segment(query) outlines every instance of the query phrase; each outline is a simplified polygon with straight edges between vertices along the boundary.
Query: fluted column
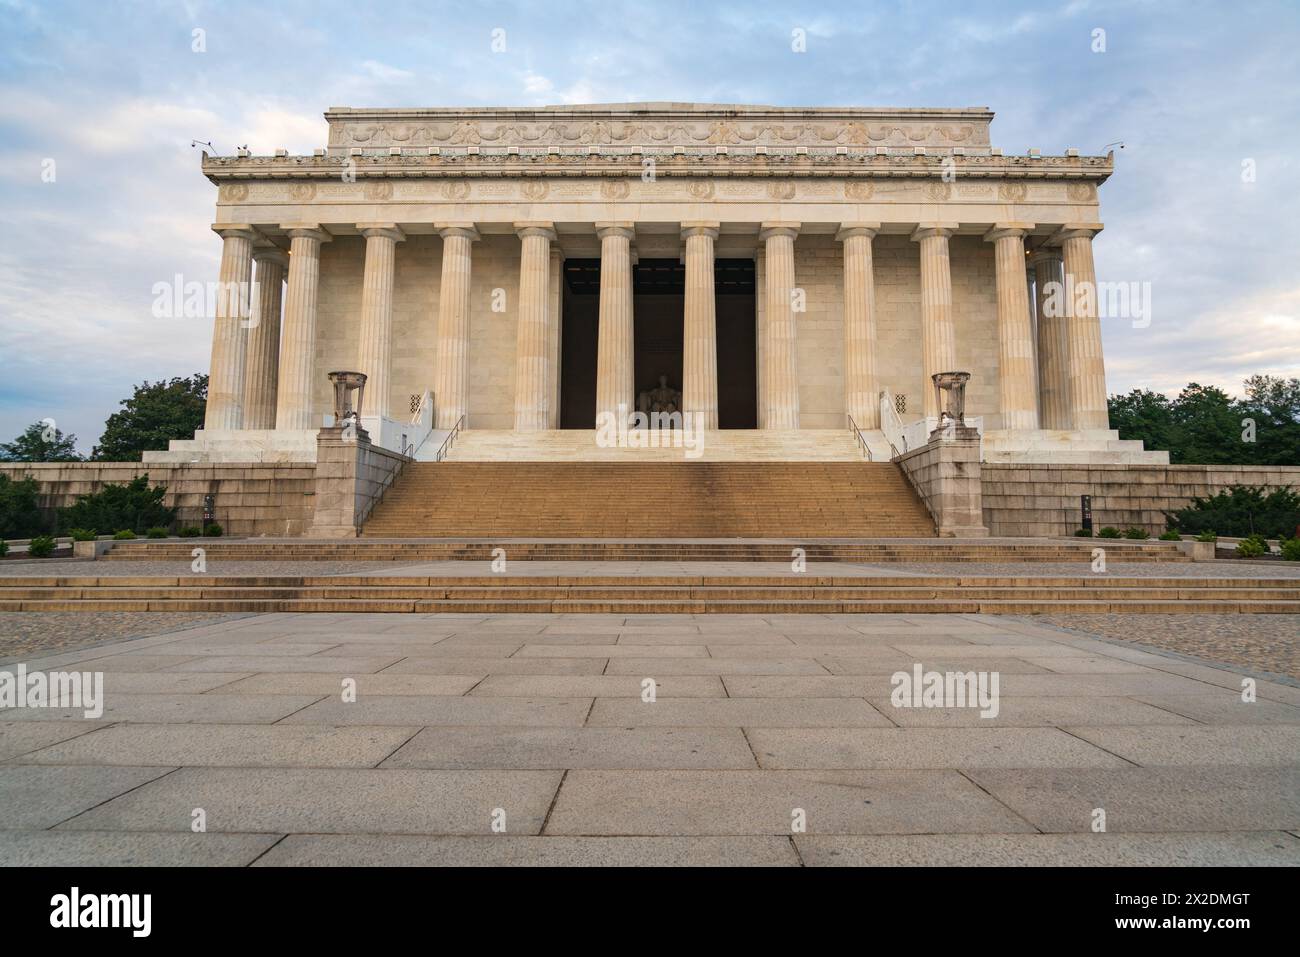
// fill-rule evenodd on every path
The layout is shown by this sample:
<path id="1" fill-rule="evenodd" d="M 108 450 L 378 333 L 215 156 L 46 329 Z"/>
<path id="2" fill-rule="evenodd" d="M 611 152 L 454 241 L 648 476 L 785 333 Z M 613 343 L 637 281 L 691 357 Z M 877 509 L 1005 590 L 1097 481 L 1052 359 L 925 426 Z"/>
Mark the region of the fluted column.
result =
<path id="1" fill-rule="evenodd" d="M 246 359 L 247 321 L 250 311 L 249 297 L 252 274 L 252 244 L 257 232 L 249 224 L 217 225 L 212 228 L 223 240 L 213 334 L 205 424 L 205 430 L 228 430 L 243 428 L 243 397 Z"/>
<path id="2" fill-rule="evenodd" d="M 948 239 L 956 228 L 954 224 L 928 223 L 919 225 L 910 237 L 920 245 L 921 315 L 921 336 L 924 406 L 925 417 L 937 417 L 939 413 L 932 377 L 935 373 L 956 371 L 955 340 L 952 310 L 951 280 Z"/>
<path id="3" fill-rule="evenodd" d="M 880 428 L 880 406 L 876 368 L 877 338 L 872 243 L 880 224 L 843 225 L 836 237 L 843 245 L 844 354 L 843 358 L 845 409 L 858 428 L 867 430 Z"/>
<path id="4" fill-rule="evenodd" d="M 550 334 L 548 340 L 548 364 L 552 373 L 550 385 L 550 412 L 547 429 L 559 429 L 562 380 L 563 292 L 563 270 L 564 256 L 557 244 L 552 244 L 549 255 L 550 281 L 549 289 L 550 315 Z"/>
<path id="5" fill-rule="evenodd" d="M 631 243 L 634 233 L 631 223 L 596 223 L 597 233 L 601 240 L 601 256 L 597 355 L 596 414 L 608 413 L 617 417 L 621 405 L 626 413 L 634 410 L 634 337 L 631 259 Z"/>
<path id="6" fill-rule="evenodd" d="M 697 428 L 718 429 L 718 390 L 715 289 L 714 282 L 714 246 L 719 230 L 719 223 L 683 223 L 681 235 L 685 243 L 685 274 L 682 407 L 684 412 L 693 414 Z"/>
<path id="7" fill-rule="evenodd" d="M 451 430 L 468 410 L 470 310 L 472 243 L 480 237 L 472 223 L 446 224 L 439 229 L 443 246 L 437 330 L 437 353 L 434 383 L 436 417 L 435 428 Z"/>
<path id="8" fill-rule="evenodd" d="M 1067 225 L 1055 235 L 1063 250 L 1068 335 L 1070 348 L 1069 377 L 1073 428 L 1079 430 L 1104 430 L 1109 428 L 1106 388 L 1092 239 L 1101 228 L 1099 224 Z"/>
<path id="9" fill-rule="evenodd" d="M 792 223 L 763 223 L 759 236 L 765 246 L 764 308 L 762 356 L 764 365 L 759 403 L 761 428 L 777 430 L 799 429 L 799 387 L 797 369 L 797 328 L 793 297 L 796 287 L 794 263 L 794 242 L 800 224 Z"/>
<path id="10" fill-rule="evenodd" d="M 1062 256 L 1059 248 L 1041 247 L 1031 258 L 1035 276 L 1037 328 L 1037 348 L 1041 419 L 1041 428 L 1053 430 L 1067 430 L 1072 428 L 1072 418 L 1069 377 L 1069 342 L 1067 322 L 1063 306 L 1063 275 Z"/>
<path id="11" fill-rule="evenodd" d="M 366 374 L 364 416 L 390 417 L 390 395 L 391 337 L 396 242 L 405 241 L 405 234 L 393 223 L 358 223 L 358 229 L 366 241 L 365 262 L 364 266 L 357 370 Z"/>
<path id="12" fill-rule="evenodd" d="M 281 342 L 276 411 L 276 430 L 304 430 L 312 427 L 312 398 L 314 383 L 320 245 L 332 237 L 315 224 L 292 224 L 283 227 L 291 240 L 290 255 Z"/>
<path id="13" fill-rule="evenodd" d="M 243 429 L 274 430 L 275 424 L 283 287 L 289 257 L 278 249 L 265 247 L 253 250 L 253 259 L 256 266 L 252 320 L 247 334 L 245 375 L 243 395 Z"/>
<path id="14" fill-rule="evenodd" d="M 1033 332 L 1028 300 L 1024 239 L 1032 224 L 1020 223 L 999 223 L 985 235 L 986 241 L 994 243 L 997 310 L 1001 428 L 1007 430 L 1035 430 L 1039 428 L 1037 378 L 1034 361 Z"/>
<path id="15" fill-rule="evenodd" d="M 514 420 L 514 430 L 536 431 L 549 429 L 552 417 L 551 400 L 554 373 L 551 364 L 552 326 L 554 319 L 550 306 L 550 245 L 556 236 L 552 223 L 515 223 L 521 242 L 521 251 L 517 319 Z"/>

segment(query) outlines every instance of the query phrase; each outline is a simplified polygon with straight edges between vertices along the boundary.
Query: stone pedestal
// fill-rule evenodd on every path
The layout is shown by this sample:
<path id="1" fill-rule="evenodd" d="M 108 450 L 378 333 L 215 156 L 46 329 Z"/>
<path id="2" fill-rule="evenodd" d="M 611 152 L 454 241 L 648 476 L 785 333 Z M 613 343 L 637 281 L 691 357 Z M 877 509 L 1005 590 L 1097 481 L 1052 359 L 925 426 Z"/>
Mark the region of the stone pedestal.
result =
<path id="1" fill-rule="evenodd" d="M 897 461 L 921 497 L 934 520 L 939 537 L 973 538 L 989 536 L 982 515 L 982 483 L 979 434 L 975 429 L 963 426 L 936 431 L 928 444 L 900 457 Z"/>
<path id="2" fill-rule="evenodd" d="M 352 538 L 357 536 L 361 526 L 378 500 L 409 459 L 372 444 L 366 430 L 358 428 L 348 429 L 337 425 L 321 429 L 318 434 L 312 521 L 306 537 L 321 538 Z"/>

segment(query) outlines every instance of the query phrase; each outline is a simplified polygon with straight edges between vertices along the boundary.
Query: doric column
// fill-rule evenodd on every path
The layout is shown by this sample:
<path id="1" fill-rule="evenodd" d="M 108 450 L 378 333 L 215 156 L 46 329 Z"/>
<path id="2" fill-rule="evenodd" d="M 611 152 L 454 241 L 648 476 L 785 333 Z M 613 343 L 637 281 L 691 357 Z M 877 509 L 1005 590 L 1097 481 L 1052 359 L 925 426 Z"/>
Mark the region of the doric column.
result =
<path id="1" fill-rule="evenodd" d="M 277 430 L 304 430 L 312 427 L 312 397 L 314 385 L 316 331 L 320 249 L 321 243 L 330 240 L 329 234 L 315 224 L 291 224 L 283 227 L 291 240 L 290 255 L 281 342 L 275 426 Z"/>
<path id="2" fill-rule="evenodd" d="M 550 412 L 547 429 L 559 429 L 560 418 L 562 365 L 563 301 L 563 270 L 564 256 L 557 243 L 552 243 L 549 258 L 550 278 L 549 291 L 550 313 L 550 334 L 548 340 L 548 366 L 552 372 L 550 384 Z"/>
<path id="3" fill-rule="evenodd" d="M 1069 375 L 1069 344 L 1068 329 L 1063 307 L 1063 279 L 1062 256 L 1059 248 L 1040 247 L 1031 258 L 1035 276 L 1037 328 L 1037 348 L 1041 419 L 1041 428 L 1053 430 L 1069 430 L 1072 426 Z"/>
<path id="4" fill-rule="evenodd" d="M 715 291 L 714 282 L 714 244 L 719 232 L 719 223 L 690 222 L 682 224 L 681 235 L 685 243 L 685 274 L 682 405 L 684 412 L 692 414 L 700 429 L 718 429 L 718 392 Z"/>
<path id="5" fill-rule="evenodd" d="M 257 234 L 252 226 L 244 224 L 214 225 L 213 230 L 223 238 L 223 245 L 213 335 L 205 425 L 205 430 L 226 430 L 242 428 L 247 329 L 246 325 L 250 312 L 249 296 L 252 273 L 252 243 Z"/>
<path id="6" fill-rule="evenodd" d="M 1077 430 L 1104 430 L 1109 428 L 1108 410 L 1092 240 L 1102 227 L 1098 223 L 1064 226 L 1055 236 L 1063 249 L 1065 298 L 1069 344 L 1069 377 L 1073 428 Z"/>
<path id="7" fill-rule="evenodd" d="M 243 397 L 244 420 L 243 429 L 274 430 L 275 424 L 283 284 L 289 260 L 285 253 L 272 247 L 256 248 L 252 254 L 256 267 L 252 321 L 248 333 L 246 347 L 246 364 Z"/>
<path id="8" fill-rule="evenodd" d="M 843 245 L 844 356 L 843 360 L 845 409 L 858 428 L 867 430 L 880 428 L 880 406 L 876 368 L 877 339 L 872 243 L 880 224 L 845 224 L 836 237 Z"/>
<path id="9" fill-rule="evenodd" d="M 759 412 L 762 428 L 776 430 L 799 429 L 799 387 L 797 369 L 797 330 L 793 296 L 796 288 L 794 264 L 794 241 L 800 225 L 796 223 L 763 223 L 759 235 L 765 246 L 764 316 L 762 325 L 763 343 L 761 347 L 764 366 L 759 399 Z"/>
<path id="10" fill-rule="evenodd" d="M 480 237 L 472 223 L 444 224 L 439 230 L 443 246 L 437 329 L 437 354 L 434 381 L 436 419 L 435 428 L 451 430 L 468 411 L 471 255 L 472 243 Z"/>
<path id="11" fill-rule="evenodd" d="M 358 223 L 358 229 L 366 241 L 365 262 L 364 266 L 357 370 L 367 375 L 362 415 L 389 417 L 391 335 L 396 243 L 405 240 L 404 232 L 394 223 Z"/>
<path id="12" fill-rule="evenodd" d="M 596 229 L 601 241 L 601 256 L 597 355 L 596 416 L 606 412 L 617 417 L 621 405 L 625 414 L 634 411 L 634 341 L 631 243 L 634 231 L 631 223 L 596 223 Z"/>
<path id="13" fill-rule="evenodd" d="M 514 420 L 514 430 L 538 431 L 550 428 L 553 373 L 551 363 L 552 329 L 553 317 L 550 306 L 550 244 L 557 236 L 551 223 L 515 223 L 516 230 L 521 240 L 521 250 L 517 320 Z"/>
<path id="14" fill-rule="evenodd" d="M 921 333 L 924 409 L 925 417 L 937 417 L 939 413 L 932 376 L 938 372 L 956 371 L 955 342 L 952 312 L 951 280 L 948 241 L 957 226 L 950 223 L 925 223 L 918 225 L 911 238 L 920 245 L 921 314 Z"/>
<path id="15" fill-rule="evenodd" d="M 997 309 L 1001 427 L 1007 430 L 1035 430 L 1039 428 L 1037 378 L 1034 361 L 1033 332 L 1028 300 L 1024 239 L 1032 223 L 999 223 L 986 233 L 985 240 L 994 244 Z"/>

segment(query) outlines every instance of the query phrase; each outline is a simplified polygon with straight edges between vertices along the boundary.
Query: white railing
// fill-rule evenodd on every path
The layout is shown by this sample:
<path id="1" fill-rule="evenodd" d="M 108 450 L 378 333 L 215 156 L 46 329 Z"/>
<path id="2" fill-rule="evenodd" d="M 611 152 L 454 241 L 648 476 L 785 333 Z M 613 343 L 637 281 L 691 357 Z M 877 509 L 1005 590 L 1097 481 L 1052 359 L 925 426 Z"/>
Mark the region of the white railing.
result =
<path id="1" fill-rule="evenodd" d="M 904 424 L 895 407 L 894 398 L 890 390 L 886 389 L 880 392 L 881 410 L 881 426 L 895 458 L 908 452 L 928 444 L 930 435 L 937 426 L 938 420 L 934 417 L 924 417 L 912 423 Z M 966 417 L 966 425 L 977 430 L 980 436 L 980 457 L 982 461 L 983 417 Z"/>
<path id="2" fill-rule="evenodd" d="M 416 454 L 433 432 L 434 414 L 434 404 L 432 394 L 429 390 L 425 390 L 411 415 L 410 422 L 411 435 L 404 438 L 401 453 L 411 458 L 415 458 Z"/>

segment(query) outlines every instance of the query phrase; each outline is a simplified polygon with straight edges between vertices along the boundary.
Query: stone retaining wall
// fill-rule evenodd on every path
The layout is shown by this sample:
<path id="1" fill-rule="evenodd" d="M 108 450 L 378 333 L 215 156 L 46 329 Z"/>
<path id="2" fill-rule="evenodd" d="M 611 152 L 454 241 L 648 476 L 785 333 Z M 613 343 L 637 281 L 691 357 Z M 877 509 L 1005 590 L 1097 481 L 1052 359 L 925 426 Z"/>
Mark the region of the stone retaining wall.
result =
<path id="1" fill-rule="evenodd" d="M 982 467 L 982 502 L 984 522 L 992 536 L 1041 537 L 1072 535 L 1081 524 L 1080 495 L 1092 495 L 1093 529 L 1110 525 L 1122 529 L 1135 525 L 1156 536 L 1167 528 L 1164 512 L 1187 506 L 1193 498 L 1211 495 L 1233 484 L 1274 487 L 1285 486 L 1300 488 L 1300 466 L 1112 465 L 1025 465 L 1010 463 L 984 463 Z"/>
<path id="2" fill-rule="evenodd" d="M 178 525 L 201 525 L 204 495 L 214 495 L 216 523 L 222 524 L 225 536 L 301 536 L 310 525 L 313 509 L 315 465 L 311 463 L 285 464 L 162 464 L 81 462 L 77 463 L 0 463 L 0 473 L 15 479 L 33 477 L 39 484 L 42 510 L 51 516 L 57 508 L 72 504 L 78 495 L 94 492 L 108 484 L 129 482 L 140 474 L 147 474 L 151 484 L 166 486 L 165 505 L 177 508 Z"/>

